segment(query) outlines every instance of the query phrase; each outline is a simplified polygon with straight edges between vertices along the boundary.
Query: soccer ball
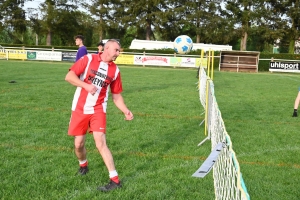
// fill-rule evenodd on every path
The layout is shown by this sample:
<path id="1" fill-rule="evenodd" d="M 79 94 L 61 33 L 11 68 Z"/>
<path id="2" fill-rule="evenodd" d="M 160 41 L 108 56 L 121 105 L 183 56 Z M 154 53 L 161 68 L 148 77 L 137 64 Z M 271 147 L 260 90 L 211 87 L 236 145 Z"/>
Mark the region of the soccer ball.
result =
<path id="1" fill-rule="evenodd" d="M 193 41 L 192 40 L 189 36 L 185 35 L 181 35 L 179 36 L 175 39 L 173 44 L 174 48 L 174 51 L 177 53 L 181 54 L 185 54 L 189 53 L 192 49 L 193 45 Z"/>

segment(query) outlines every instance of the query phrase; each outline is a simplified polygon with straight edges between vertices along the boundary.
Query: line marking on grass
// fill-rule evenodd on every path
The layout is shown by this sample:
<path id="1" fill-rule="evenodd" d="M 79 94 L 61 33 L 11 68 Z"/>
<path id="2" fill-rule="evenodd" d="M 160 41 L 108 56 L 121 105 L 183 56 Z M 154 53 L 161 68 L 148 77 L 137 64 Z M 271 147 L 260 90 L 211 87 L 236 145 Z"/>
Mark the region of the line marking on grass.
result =
<path id="1" fill-rule="evenodd" d="M 31 87 L 27 85 L 21 86 L 17 85 L 19 86 L 12 88 L 12 87 L 4 89 L 3 88 L 0 92 L 2 95 L 4 93 L 15 92 L 15 90 L 21 90 L 30 88 Z"/>
<path id="2" fill-rule="evenodd" d="M 152 153 L 146 154 L 148 153 L 138 152 L 132 152 L 116 151 L 112 153 L 114 154 L 112 155 L 122 155 L 126 154 L 127 156 L 146 157 L 152 157 L 166 159 L 170 159 L 191 160 L 199 160 L 204 161 L 208 157 L 200 156 L 193 156 L 171 155 L 161 155 Z M 49 150 L 54 152 L 61 151 L 74 152 L 74 149 L 69 147 L 65 147 L 37 146 L 28 145 L 22 146 L 17 146 L 13 144 L 5 144 L 1 143 L 0 147 L 5 148 L 15 148 L 13 149 L 20 148 L 23 152 L 25 148 L 26 149 L 34 151 L 49 151 Z M 273 163 L 254 161 L 245 161 L 238 159 L 239 164 L 252 165 L 260 166 L 281 167 L 290 167 L 298 169 L 300 169 L 300 164 L 296 164 L 290 163 L 292 164 L 284 163 Z M 92 153 L 99 154 L 98 150 L 96 148 L 92 150 L 87 150 L 88 153 Z"/>
<path id="3" fill-rule="evenodd" d="M 257 119 L 258 120 L 244 120 L 228 119 L 224 120 L 226 119 L 222 120 L 225 122 L 243 123 L 248 123 L 253 124 L 254 122 L 258 122 L 260 124 L 264 123 L 273 124 L 278 124 L 276 125 L 285 124 L 299 124 L 299 121 L 290 121 L 286 122 L 276 121 L 269 121 Z"/>
<path id="4" fill-rule="evenodd" d="M 253 165 L 262 166 L 280 167 L 291 167 L 293 168 L 300 169 L 300 164 L 294 164 L 280 163 L 278 164 L 274 163 L 258 162 L 242 161 L 239 160 L 238 162 L 241 164 Z"/>
<path id="5" fill-rule="evenodd" d="M 146 117 L 162 118 L 167 119 L 194 119 L 203 120 L 204 118 L 204 116 L 184 116 L 172 115 L 152 114 L 136 112 L 134 114 L 135 116 Z M 71 113 L 70 109 L 61 109 L 50 107 L 46 108 L 38 107 L 33 107 L 18 105 L 20 106 L 13 106 L 10 104 L 2 104 L 2 107 L 13 108 L 19 109 L 21 108 L 35 110 L 39 110 L 54 111 L 65 112 L 69 112 Z M 247 122 L 248 123 L 255 122 L 273 124 L 294 124 L 299 122 L 297 121 L 282 122 L 276 121 L 256 120 L 236 120 L 224 119 L 224 122 L 230 121 L 229 122 L 235 121 L 233 122 L 238 123 L 243 123 Z M 121 114 L 123 113 L 117 112 L 113 112 L 113 114 Z"/>
<path id="6" fill-rule="evenodd" d="M 204 118 L 204 116 L 186 116 L 170 115 L 152 114 L 135 112 L 134 114 L 135 116 L 146 117 L 162 118 L 169 119 L 196 119 L 203 120 Z M 33 107 L 29 106 L 17 105 L 12 106 L 11 104 L 2 104 L 2 107 L 10 108 L 14 108 L 18 109 L 23 108 L 27 110 L 36 110 L 49 111 L 54 112 L 52 111 L 58 112 L 56 111 L 63 112 L 70 112 L 71 114 L 71 109 L 62 109 L 50 107 L 45 108 L 41 107 Z M 123 113 L 116 111 L 118 112 L 110 112 L 113 114 L 118 114 L 123 115 Z"/>

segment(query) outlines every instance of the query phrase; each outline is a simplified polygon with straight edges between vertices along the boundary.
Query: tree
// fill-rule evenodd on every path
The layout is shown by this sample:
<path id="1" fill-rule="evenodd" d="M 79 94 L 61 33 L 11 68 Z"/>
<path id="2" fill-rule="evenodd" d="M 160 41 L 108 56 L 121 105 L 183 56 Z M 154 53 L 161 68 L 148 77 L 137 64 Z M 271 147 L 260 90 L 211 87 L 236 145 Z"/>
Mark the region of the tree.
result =
<path id="1" fill-rule="evenodd" d="M 23 41 L 23 35 L 26 31 L 26 21 L 25 12 L 22 8 L 24 5 L 25 0 L 8 0 L 4 1 L 1 1 L 0 6 L 0 19 L 2 19 L 3 20 L 1 25 L 7 27 L 8 32 L 14 39 L 16 43 L 22 43 Z"/>
<path id="2" fill-rule="evenodd" d="M 52 31 L 54 27 L 55 8 L 55 1 L 53 0 L 45 0 L 45 2 L 41 4 L 40 3 L 40 7 L 42 14 L 42 18 L 44 30 L 46 33 L 47 37 L 46 41 L 46 45 L 50 46 L 51 44 L 52 46 Z"/>
<path id="3" fill-rule="evenodd" d="M 247 45 L 248 35 L 251 30 L 251 26 L 256 23 L 257 19 L 262 16 L 257 15 L 256 12 L 260 8 L 264 6 L 264 1 L 260 0 L 254 0 L 250 1 L 246 0 L 230 0 L 228 1 L 224 1 L 225 5 L 225 9 L 224 12 L 229 20 L 234 23 L 238 34 L 240 38 L 240 49 L 241 51 L 245 51 L 247 49 Z"/>
<path id="4" fill-rule="evenodd" d="M 122 6 L 118 0 L 90 0 L 90 3 L 83 3 L 83 5 L 90 13 L 94 19 L 94 23 L 96 26 L 95 28 L 98 32 L 99 37 L 98 42 L 103 40 L 106 36 L 110 35 L 110 33 L 115 33 L 113 34 L 112 34 L 111 38 L 117 38 L 120 36 L 116 36 L 120 33 L 125 33 L 125 29 L 122 25 L 117 19 L 124 13 L 123 10 Z"/>
<path id="5" fill-rule="evenodd" d="M 221 16 L 221 1 L 217 0 L 189 0 L 180 2 L 172 0 L 170 2 L 172 6 L 172 11 L 176 17 L 176 20 L 174 21 L 176 24 L 175 26 L 181 28 L 180 32 L 181 33 L 187 28 L 189 29 L 188 32 L 190 36 L 194 34 L 196 38 L 196 43 L 205 42 L 209 43 L 213 43 L 217 41 L 222 39 L 225 44 L 230 40 L 224 40 L 224 34 L 222 34 L 229 26 L 225 22 L 224 16 Z M 181 29 L 184 27 L 185 29 Z"/>
<path id="6" fill-rule="evenodd" d="M 29 8 L 27 11 L 27 15 L 29 19 L 28 24 L 28 25 L 32 30 L 35 34 L 35 45 L 38 45 L 39 43 L 39 36 L 42 32 L 42 23 L 40 19 L 39 18 L 39 13 L 35 10 L 37 9 Z"/>
<path id="7" fill-rule="evenodd" d="M 123 16 L 118 15 L 117 21 L 121 21 L 125 28 L 132 26 L 136 28 L 136 34 L 135 38 L 144 39 L 148 40 L 155 39 L 155 36 L 153 32 L 154 29 L 161 30 L 164 26 L 164 22 L 165 24 L 164 18 L 167 14 L 168 6 L 167 7 L 168 1 L 162 0 L 152 0 L 142 1 L 122 0 L 121 3 L 123 11 Z"/>
<path id="8" fill-rule="evenodd" d="M 300 0 L 288 0 L 281 2 L 281 4 L 275 1 L 271 1 L 274 6 L 279 12 L 284 14 L 287 18 L 287 22 L 286 27 L 284 27 L 286 31 L 286 38 L 289 42 L 288 53 L 294 53 L 295 51 L 295 40 L 299 40 L 300 34 Z M 284 45 L 283 42 L 282 45 Z"/>
<path id="9" fill-rule="evenodd" d="M 43 30 L 47 36 L 46 45 L 52 45 L 52 36 L 54 33 L 61 38 L 61 45 L 70 45 L 72 40 L 73 42 L 74 40 L 73 36 L 77 34 L 76 33 L 80 27 L 78 25 L 77 19 L 81 16 L 81 12 L 77 11 L 78 7 L 77 4 L 80 1 L 76 0 L 44 0 L 46 1 L 40 4 L 40 8 L 42 13 L 42 24 Z M 75 33 L 70 37 L 69 33 Z"/>

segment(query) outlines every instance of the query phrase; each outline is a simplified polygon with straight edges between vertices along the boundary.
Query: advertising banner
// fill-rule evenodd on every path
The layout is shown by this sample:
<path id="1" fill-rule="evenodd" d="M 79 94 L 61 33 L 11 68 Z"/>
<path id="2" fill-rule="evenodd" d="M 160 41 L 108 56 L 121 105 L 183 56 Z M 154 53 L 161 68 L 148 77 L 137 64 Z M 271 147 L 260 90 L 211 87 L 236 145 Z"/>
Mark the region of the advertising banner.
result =
<path id="1" fill-rule="evenodd" d="M 196 58 L 196 67 L 201 67 L 199 66 L 206 68 L 207 66 L 207 58 L 201 58 L 203 59 L 199 58 Z"/>
<path id="2" fill-rule="evenodd" d="M 6 51 L 4 49 L 0 49 L 0 59 L 6 59 Z"/>
<path id="3" fill-rule="evenodd" d="M 300 60 L 299 63 L 293 62 L 270 62 L 269 69 L 269 71 L 274 72 L 293 72 L 300 73 Z"/>
<path id="4" fill-rule="evenodd" d="M 182 61 L 181 57 L 170 57 L 170 65 L 174 67 L 179 66 L 181 65 L 181 61 Z"/>
<path id="5" fill-rule="evenodd" d="M 27 59 L 30 60 L 36 60 L 36 52 L 34 51 L 27 51 Z"/>
<path id="6" fill-rule="evenodd" d="M 26 50 L 10 49 L 6 49 L 6 50 L 8 53 L 8 59 L 21 59 L 23 60 L 27 59 L 27 52 Z"/>
<path id="7" fill-rule="evenodd" d="M 134 63 L 134 55 L 132 55 L 120 54 L 116 60 L 117 61 L 113 61 L 117 64 L 126 64 L 133 65 Z"/>
<path id="8" fill-rule="evenodd" d="M 75 62 L 76 60 L 76 56 L 77 52 L 62 52 L 62 61 L 66 61 Z"/>
<path id="9" fill-rule="evenodd" d="M 184 67 L 196 67 L 196 59 L 195 58 L 183 57 L 182 56 L 181 65 L 179 66 Z"/>
<path id="10" fill-rule="evenodd" d="M 62 52 L 46 51 L 36 51 L 36 60 L 40 60 L 55 61 L 61 61 L 62 59 Z"/>
<path id="11" fill-rule="evenodd" d="M 181 67 L 190 67 L 192 68 L 199 67 L 201 62 L 199 58 L 195 58 L 179 57 L 170 57 L 170 65 L 176 67 L 176 66 Z"/>
<path id="12" fill-rule="evenodd" d="M 141 65 L 147 65 L 164 66 L 170 66 L 170 57 L 158 56 L 143 56 L 135 55 L 134 58 L 134 63 L 132 64 Z"/>

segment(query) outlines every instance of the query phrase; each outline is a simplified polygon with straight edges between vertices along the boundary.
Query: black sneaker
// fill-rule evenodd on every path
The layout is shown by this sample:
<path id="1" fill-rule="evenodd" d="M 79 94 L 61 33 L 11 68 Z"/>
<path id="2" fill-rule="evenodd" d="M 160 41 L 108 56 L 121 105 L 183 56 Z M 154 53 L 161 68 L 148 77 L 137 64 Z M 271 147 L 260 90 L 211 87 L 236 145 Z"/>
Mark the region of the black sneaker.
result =
<path id="1" fill-rule="evenodd" d="M 83 167 L 80 167 L 77 173 L 75 174 L 82 175 L 86 175 L 88 171 L 89 171 L 87 166 Z"/>
<path id="2" fill-rule="evenodd" d="M 121 188 L 122 186 L 120 181 L 118 184 L 111 180 L 107 185 L 100 187 L 96 188 L 101 191 L 106 192 L 116 189 Z"/>

